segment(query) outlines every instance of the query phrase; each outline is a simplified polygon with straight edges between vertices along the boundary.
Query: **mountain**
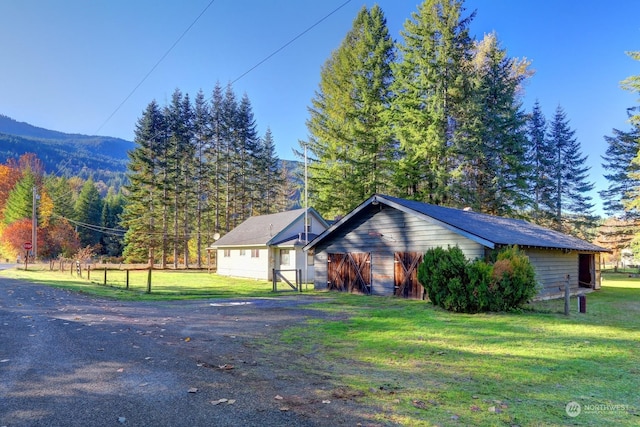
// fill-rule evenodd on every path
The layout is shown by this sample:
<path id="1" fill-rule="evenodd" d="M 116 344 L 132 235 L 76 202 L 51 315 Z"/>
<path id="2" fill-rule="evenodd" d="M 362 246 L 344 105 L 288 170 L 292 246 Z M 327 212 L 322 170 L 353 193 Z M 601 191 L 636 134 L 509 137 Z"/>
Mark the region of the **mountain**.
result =
<path id="1" fill-rule="evenodd" d="M 43 163 L 47 173 L 60 175 L 88 177 L 93 176 L 95 180 L 102 180 L 107 182 L 117 176 L 124 174 L 128 160 L 127 152 L 135 147 L 133 142 L 111 137 L 69 134 L 37 127 L 27 123 L 17 121 L 4 115 L 0 115 L 0 163 L 4 163 L 10 158 L 17 158 L 26 153 L 35 153 Z"/>

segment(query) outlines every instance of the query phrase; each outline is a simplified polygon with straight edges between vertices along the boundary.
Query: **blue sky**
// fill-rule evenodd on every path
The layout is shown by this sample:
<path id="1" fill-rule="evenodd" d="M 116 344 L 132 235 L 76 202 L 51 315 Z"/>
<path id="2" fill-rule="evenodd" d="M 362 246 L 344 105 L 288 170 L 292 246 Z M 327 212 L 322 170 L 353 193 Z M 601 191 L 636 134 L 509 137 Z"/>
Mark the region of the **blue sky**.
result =
<path id="1" fill-rule="evenodd" d="M 193 97 L 200 88 L 209 96 L 216 82 L 233 82 L 237 95 L 248 93 L 261 135 L 270 126 L 281 158 L 293 159 L 292 151 L 306 135 L 307 107 L 318 85 L 321 66 L 340 43 L 362 5 L 372 6 L 376 1 L 348 0 L 215 0 L 197 22 L 116 113 L 112 114 L 151 69 L 208 5 L 210 0 L 171 1 L 130 0 L 0 0 L 0 113 L 38 126 L 65 132 L 114 136 L 132 140 L 135 123 L 148 103 L 154 99 L 165 105 L 176 87 Z M 524 105 L 528 110 L 537 98 L 549 120 L 559 104 L 564 108 L 591 167 L 591 178 L 600 190 L 606 187 L 599 159 L 607 148 L 602 136 L 611 134 L 612 128 L 627 129 L 625 109 L 639 103 L 637 97 L 619 88 L 620 80 L 640 73 L 640 63 L 625 56 L 625 51 L 640 50 L 640 1 L 636 0 L 521 0 L 466 0 L 467 12 L 478 11 L 470 29 L 477 37 L 494 30 L 511 57 L 528 57 L 536 73 L 527 84 Z M 393 38 L 399 39 L 403 24 L 417 8 L 419 0 L 380 0 Z M 345 2 L 343 7 L 260 66 L 239 79 L 245 72 Z"/>

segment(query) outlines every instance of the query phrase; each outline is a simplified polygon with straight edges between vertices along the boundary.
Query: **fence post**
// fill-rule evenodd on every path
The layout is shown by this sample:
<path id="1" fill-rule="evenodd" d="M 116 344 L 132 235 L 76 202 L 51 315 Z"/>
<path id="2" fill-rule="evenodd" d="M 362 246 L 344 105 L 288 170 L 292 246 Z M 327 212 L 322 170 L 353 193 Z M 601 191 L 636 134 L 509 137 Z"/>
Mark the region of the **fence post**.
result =
<path id="1" fill-rule="evenodd" d="M 106 287 L 107 283 L 107 269 L 105 266 L 104 271 L 104 279 L 103 283 Z"/>
<path id="2" fill-rule="evenodd" d="M 298 269 L 296 273 L 296 283 L 299 288 L 298 291 L 301 292 L 302 292 L 302 270 L 300 269 Z M 299 277 L 299 281 L 298 279 Z"/>
<path id="3" fill-rule="evenodd" d="M 566 276 L 565 288 L 564 313 L 565 315 L 569 315 L 570 307 L 570 275 Z"/>
<path id="4" fill-rule="evenodd" d="M 276 275 L 276 270 L 274 269 L 272 269 L 272 291 L 275 292 L 277 291 L 277 287 L 276 282 L 277 282 Z"/>
<path id="5" fill-rule="evenodd" d="M 147 284 L 147 293 L 150 294 L 151 292 L 152 271 L 152 267 L 149 267 L 148 271 Z"/>
<path id="6" fill-rule="evenodd" d="M 90 274 L 91 268 L 89 263 L 87 266 L 87 280 L 91 281 L 90 280 Z"/>
<path id="7" fill-rule="evenodd" d="M 124 270 L 126 271 L 126 289 L 129 290 L 129 271 L 128 269 Z"/>

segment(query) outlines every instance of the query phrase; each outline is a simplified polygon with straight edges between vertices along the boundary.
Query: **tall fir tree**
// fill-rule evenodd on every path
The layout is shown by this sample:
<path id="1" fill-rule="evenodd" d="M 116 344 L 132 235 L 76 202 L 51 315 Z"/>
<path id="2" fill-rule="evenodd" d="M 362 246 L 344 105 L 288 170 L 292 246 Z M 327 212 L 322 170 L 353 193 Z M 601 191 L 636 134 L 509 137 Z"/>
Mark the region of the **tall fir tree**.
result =
<path id="1" fill-rule="evenodd" d="M 33 200 L 34 188 L 36 188 L 38 180 L 30 168 L 23 171 L 22 176 L 17 182 L 14 187 L 9 193 L 4 210 L 4 221 L 7 225 L 22 219 L 28 218 L 32 218 L 33 208 Z"/>
<path id="2" fill-rule="evenodd" d="M 608 148 L 602 158 L 604 162 L 602 166 L 608 172 L 603 175 L 610 185 L 599 193 L 602 199 L 605 212 L 609 215 L 624 219 L 637 219 L 640 215 L 640 210 L 632 203 L 634 199 L 634 188 L 640 188 L 640 165 L 634 159 L 640 151 L 640 124 L 632 126 L 632 130 L 626 131 L 614 129 L 612 136 L 604 136 Z M 635 109 L 629 109 L 628 114 L 629 118 L 633 117 Z"/>
<path id="3" fill-rule="evenodd" d="M 212 138 L 210 126 L 210 111 L 203 92 L 199 91 L 194 101 L 193 118 L 194 156 L 195 171 L 194 169 L 195 191 L 194 190 L 195 199 L 195 222 L 194 227 L 195 233 L 196 257 L 196 266 L 201 269 L 203 260 L 203 249 L 207 242 L 205 228 L 206 223 L 205 219 L 211 207 L 211 187 L 209 184 L 212 172 L 211 164 L 207 160 L 207 152 L 211 146 L 212 142 Z"/>
<path id="4" fill-rule="evenodd" d="M 540 105 L 537 100 L 527 121 L 527 134 L 528 138 L 527 157 L 527 162 L 530 168 L 529 181 L 529 192 L 531 195 L 531 213 L 529 215 L 534 222 L 544 226 L 549 226 L 555 213 L 549 208 L 554 205 L 551 198 L 554 194 L 555 182 L 550 172 L 553 168 L 555 158 L 553 148 L 547 136 L 547 122 Z"/>
<path id="5" fill-rule="evenodd" d="M 160 165 L 165 129 L 164 118 L 157 103 L 153 101 L 148 105 L 136 124 L 134 143 L 136 147 L 129 152 L 129 159 L 127 176 L 129 183 L 125 188 L 127 193 L 127 201 L 122 216 L 122 224 L 126 231 L 123 255 L 128 262 L 141 262 L 148 261 L 152 267 L 162 249 L 163 233 L 162 222 L 157 219 L 161 217 L 163 199 L 162 172 Z"/>
<path id="6" fill-rule="evenodd" d="M 472 68 L 470 94 L 465 111 L 459 115 L 462 119 L 455 132 L 454 143 L 456 171 L 452 178 L 456 189 L 455 193 L 461 200 L 452 200 L 450 204 L 461 204 L 489 214 L 512 216 L 523 210 L 528 201 L 526 176 L 527 168 L 525 159 L 526 149 L 525 118 L 518 95 L 521 86 L 527 75 L 527 63 L 507 56 L 506 51 L 500 47 L 495 33 L 491 33 L 475 44 Z"/>
<path id="7" fill-rule="evenodd" d="M 394 144 L 386 118 L 386 110 L 390 107 L 392 77 L 391 66 L 395 53 L 382 10 L 377 5 L 370 10 L 362 8 L 355 19 L 352 28 L 322 68 L 319 87 L 312 101 L 307 127 L 310 135 L 308 140 L 302 143 L 302 148 L 307 148 L 309 157 L 309 176 L 310 198 L 315 208 L 324 214 L 330 216 L 347 213 L 363 199 L 376 192 L 386 191 L 390 186 Z"/>
<path id="8" fill-rule="evenodd" d="M 75 217 L 79 223 L 78 232 L 82 246 L 95 246 L 100 244 L 102 237 L 102 221 L 103 201 L 92 178 L 90 178 L 84 184 L 76 202 L 75 207 Z"/>
<path id="9" fill-rule="evenodd" d="M 597 218 L 594 216 L 592 198 L 588 193 L 594 188 L 594 184 L 588 181 L 590 167 L 586 165 L 587 156 L 582 154 L 580 144 L 575 137 L 575 131 L 570 128 L 569 122 L 563 109 L 559 105 L 549 128 L 549 139 L 554 151 L 554 164 L 552 170 L 555 185 L 552 200 L 554 213 L 553 224 L 555 229 L 589 240 L 592 239 Z"/>
<path id="10" fill-rule="evenodd" d="M 469 96 L 470 72 L 468 65 L 472 56 L 473 45 L 469 33 L 469 26 L 474 14 L 464 17 L 463 0 L 425 0 L 405 23 L 402 32 L 404 43 L 399 45 L 400 59 L 394 67 L 394 83 L 392 87 L 395 95 L 392 111 L 392 122 L 401 150 L 401 159 L 396 175 L 397 192 L 400 196 L 436 204 L 450 204 L 452 170 L 455 166 L 453 148 L 456 128 Z"/>

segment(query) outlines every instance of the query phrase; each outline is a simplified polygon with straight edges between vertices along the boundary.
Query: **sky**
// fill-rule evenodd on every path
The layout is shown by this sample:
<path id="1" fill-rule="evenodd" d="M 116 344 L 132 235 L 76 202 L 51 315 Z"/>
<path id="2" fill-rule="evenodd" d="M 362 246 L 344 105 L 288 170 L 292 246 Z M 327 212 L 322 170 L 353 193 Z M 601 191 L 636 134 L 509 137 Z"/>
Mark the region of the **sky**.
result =
<path id="1" fill-rule="evenodd" d="M 361 7 L 378 4 L 385 14 L 391 36 L 400 42 L 403 24 L 418 9 L 419 0 L 269 0 L 198 0 L 180 1 L 134 0 L 0 0 L 0 114 L 40 127 L 70 133 L 112 136 L 133 141 L 135 124 L 151 100 L 167 105 L 175 88 L 194 97 L 200 89 L 209 98 L 216 83 L 231 83 L 237 96 L 248 95 L 261 136 L 270 127 L 280 159 L 294 159 L 293 151 L 308 135 L 305 123 L 311 99 L 319 85 L 321 67 L 344 38 Z M 528 112 L 537 99 L 550 122 L 558 105 L 563 107 L 591 168 L 590 180 L 597 185 L 592 196 L 598 213 L 602 213 L 598 192 L 607 186 L 600 160 L 607 147 L 604 137 L 614 129 L 628 129 L 626 109 L 639 104 L 638 95 L 621 90 L 619 82 L 630 75 L 640 75 L 640 64 L 624 53 L 640 49 L 640 0 L 466 0 L 466 14 L 477 12 L 469 28 L 477 39 L 494 30 L 509 56 L 529 59 L 535 74 L 526 84 L 523 105 Z"/>

